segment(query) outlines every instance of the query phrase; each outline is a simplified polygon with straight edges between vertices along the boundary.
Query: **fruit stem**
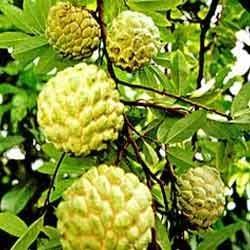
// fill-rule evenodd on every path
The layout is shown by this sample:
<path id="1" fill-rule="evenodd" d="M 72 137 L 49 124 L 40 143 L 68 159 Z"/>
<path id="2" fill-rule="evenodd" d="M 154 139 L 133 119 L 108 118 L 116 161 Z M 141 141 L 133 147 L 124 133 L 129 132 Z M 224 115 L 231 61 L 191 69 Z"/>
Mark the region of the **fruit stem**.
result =
<path id="1" fill-rule="evenodd" d="M 96 11 L 98 15 L 97 18 L 97 22 L 99 23 L 101 31 L 101 35 L 103 43 L 103 51 L 106 58 L 107 62 L 108 71 L 110 75 L 113 79 L 114 80 L 118 79 L 117 78 L 115 74 L 111 60 L 107 51 L 107 34 L 106 25 L 104 19 L 104 0 L 97 0 L 97 9 Z"/>
<path id="2" fill-rule="evenodd" d="M 44 207 L 44 212 L 45 214 L 50 204 L 50 199 L 51 193 L 54 188 L 54 184 L 57 177 L 58 172 L 63 161 L 66 155 L 66 154 L 67 153 L 63 152 L 58 160 L 52 177 L 48 191 L 44 204 L 43 209 Z"/>

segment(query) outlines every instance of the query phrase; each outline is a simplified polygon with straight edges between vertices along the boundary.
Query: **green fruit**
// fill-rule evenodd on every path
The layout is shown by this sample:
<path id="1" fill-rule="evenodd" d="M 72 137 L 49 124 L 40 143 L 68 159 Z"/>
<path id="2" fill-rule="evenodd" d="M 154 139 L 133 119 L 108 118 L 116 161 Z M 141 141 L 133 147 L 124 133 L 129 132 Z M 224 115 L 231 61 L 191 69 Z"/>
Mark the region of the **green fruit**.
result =
<path id="1" fill-rule="evenodd" d="M 78 249 L 85 250 L 145 250 L 151 240 L 151 229 L 154 225 L 154 214 L 151 206 L 152 200 L 151 194 L 147 186 L 139 181 L 139 180 L 133 173 L 126 173 L 120 168 L 112 166 L 102 165 L 97 168 L 93 168 L 86 173 L 71 186 L 64 194 L 64 200 L 59 205 L 57 210 L 58 224 L 58 229 L 61 235 L 61 241 L 64 250 L 76 250 Z"/>
<path id="2" fill-rule="evenodd" d="M 99 151 L 106 148 L 106 143 L 117 139 L 119 130 L 123 127 L 123 112 L 124 106 L 119 100 L 119 94 L 115 87 L 115 82 L 101 69 L 94 65 L 88 65 L 83 62 L 73 67 L 70 67 L 60 72 L 54 77 L 50 79 L 41 92 L 38 98 L 38 121 L 47 139 L 53 143 L 57 148 L 66 152 L 72 152 L 77 155 L 84 154 L 88 154 L 93 150 Z"/>
<path id="3" fill-rule="evenodd" d="M 160 35 L 159 30 L 151 18 L 141 13 L 132 11 L 122 11 L 113 21 L 108 31 L 107 42 L 107 48 L 110 58 L 116 66 L 128 71 L 133 71 L 141 67 L 150 62 L 153 57 L 157 55 L 160 45 Z"/>
<path id="4" fill-rule="evenodd" d="M 46 33 L 49 43 L 63 55 L 69 58 L 80 59 L 88 57 L 92 55 L 93 51 L 97 49 L 99 45 L 100 41 L 100 29 L 98 24 L 94 18 L 87 10 L 82 7 L 75 6 L 68 2 L 58 2 L 56 5 L 52 6 L 49 11 L 47 23 Z"/>
<path id="5" fill-rule="evenodd" d="M 178 179 L 178 205 L 191 229 L 205 229 L 212 225 L 222 214 L 224 210 L 225 198 L 225 187 L 223 182 L 217 169 L 208 166 L 199 167 L 190 169 Z"/>

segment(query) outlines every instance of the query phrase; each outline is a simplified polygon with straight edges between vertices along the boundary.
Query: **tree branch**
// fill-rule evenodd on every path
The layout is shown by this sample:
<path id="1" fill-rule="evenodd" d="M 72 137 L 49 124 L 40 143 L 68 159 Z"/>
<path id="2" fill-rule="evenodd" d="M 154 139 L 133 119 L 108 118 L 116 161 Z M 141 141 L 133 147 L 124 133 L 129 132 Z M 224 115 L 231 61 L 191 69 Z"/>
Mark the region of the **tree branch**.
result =
<path id="1" fill-rule="evenodd" d="M 213 0 L 210 7 L 208 12 L 204 20 L 202 20 L 200 24 L 201 28 L 200 39 L 199 61 L 199 70 L 197 80 L 197 87 L 200 88 L 201 86 L 201 82 L 203 78 L 204 73 L 205 59 L 205 55 L 207 50 L 205 44 L 206 35 L 210 27 L 211 19 L 215 13 L 216 10 L 219 2 L 219 0 Z"/>
<path id="2" fill-rule="evenodd" d="M 159 104 L 145 100 L 137 100 L 133 101 L 121 100 L 122 103 L 129 106 L 138 106 L 148 108 L 153 108 L 158 109 L 166 113 L 170 116 L 174 116 L 175 117 L 177 116 L 182 117 L 189 113 L 188 110 L 186 110 L 179 108 L 166 107 L 160 104 Z"/>
<path id="3" fill-rule="evenodd" d="M 139 85 L 126 82 L 117 78 L 115 78 L 118 83 L 125 86 L 132 88 L 142 89 L 146 91 L 152 92 L 160 95 L 169 97 L 190 105 L 196 108 L 200 108 L 205 110 L 219 115 L 225 117 L 230 120 L 231 118 L 231 116 L 204 105 L 199 103 L 197 103 L 187 98 L 183 97 L 167 92 L 163 90 L 159 90 L 146 86 Z"/>
<path id="4" fill-rule="evenodd" d="M 103 43 L 103 48 L 104 54 L 106 58 L 107 61 L 107 65 L 108 71 L 111 77 L 112 77 L 115 81 L 116 77 L 111 60 L 107 51 L 107 34 L 106 25 L 104 21 L 104 0 L 97 0 L 97 11 L 98 15 L 97 20 L 100 26 L 101 31 L 101 35 Z"/>
<path id="5" fill-rule="evenodd" d="M 138 161 L 142 166 L 146 176 L 147 174 L 149 178 L 150 177 L 157 183 L 158 183 L 161 189 L 162 194 L 164 202 L 166 213 L 168 213 L 168 203 L 167 198 L 165 193 L 164 184 L 161 179 L 158 179 L 155 174 L 152 173 L 142 158 L 139 152 L 140 151 L 138 146 L 136 142 L 132 139 L 131 133 L 128 133 L 128 138 L 129 141 L 134 150 L 136 157 Z M 129 130 L 136 131 L 136 130 L 132 124 L 130 122 L 126 116 L 125 117 L 125 124 L 127 125 L 128 129 L 128 132 L 130 131 Z M 139 134 L 139 132 L 136 133 L 143 139 L 143 136 Z"/>

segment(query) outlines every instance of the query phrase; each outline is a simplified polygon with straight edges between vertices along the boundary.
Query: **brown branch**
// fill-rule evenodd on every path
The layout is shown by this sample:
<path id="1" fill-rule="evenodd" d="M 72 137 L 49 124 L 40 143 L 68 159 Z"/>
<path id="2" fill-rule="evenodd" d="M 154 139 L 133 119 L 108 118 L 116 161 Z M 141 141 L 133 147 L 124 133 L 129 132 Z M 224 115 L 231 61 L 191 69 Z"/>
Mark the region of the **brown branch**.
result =
<path id="1" fill-rule="evenodd" d="M 98 14 L 97 20 L 100 26 L 101 31 L 101 35 L 103 43 L 103 51 L 107 61 L 107 65 L 108 71 L 111 77 L 112 77 L 115 81 L 116 77 L 111 60 L 107 51 L 107 34 L 106 25 L 104 21 L 104 0 L 97 0 L 97 10 L 96 10 Z"/>
<path id="2" fill-rule="evenodd" d="M 137 106 L 141 107 L 150 108 L 158 109 L 166 113 L 170 116 L 178 116 L 183 117 L 190 112 L 181 108 L 166 107 L 160 104 L 159 104 L 145 100 L 137 100 L 133 101 L 121 100 L 122 103 L 129 106 Z"/>
<path id="3" fill-rule="evenodd" d="M 118 151 L 117 153 L 117 157 L 115 163 L 116 166 L 119 165 L 120 162 L 124 154 L 124 153 L 130 144 L 127 140 Z"/>
<path id="4" fill-rule="evenodd" d="M 187 98 L 176 95 L 172 93 L 167 92 L 163 90 L 159 90 L 146 86 L 139 85 L 126 82 L 117 78 L 114 80 L 120 84 L 131 88 L 135 88 L 140 89 L 158 94 L 164 96 L 175 99 L 179 101 L 190 105 L 196 108 L 200 108 L 205 110 L 219 115 L 225 117 L 230 120 L 231 118 L 231 116 L 224 113 L 216 110 L 200 103 L 197 103 Z"/>
<path id="5" fill-rule="evenodd" d="M 217 7 L 219 2 L 219 0 L 213 0 L 210 7 L 208 12 L 205 18 L 200 24 L 201 28 L 200 39 L 199 61 L 199 70 L 197 80 L 197 87 L 200 88 L 201 86 L 201 82 L 203 78 L 204 73 L 205 61 L 205 56 L 207 49 L 205 45 L 205 43 L 206 35 L 210 27 L 211 19 L 215 13 Z"/>
<path id="6" fill-rule="evenodd" d="M 135 132 L 136 130 L 132 124 L 130 122 L 126 116 L 125 117 L 125 124 L 127 127 L 127 131 L 129 132 L 127 135 L 131 145 L 133 147 L 136 157 L 138 161 L 142 166 L 146 176 L 150 177 L 160 186 L 164 202 L 166 213 L 168 213 L 168 203 L 167 198 L 165 193 L 164 184 L 161 179 L 157 178 L 155 174 L 151 172 L 151 171 L 146 164 L 142 158 L 139 152 L 140 152 L 139 148 L 137 144 L 132 138 L 130 130 L 134 131 Z M 143 137 L 137 130 L 137 134 L 140 135 L 141 138 L 144 138 Z"/>

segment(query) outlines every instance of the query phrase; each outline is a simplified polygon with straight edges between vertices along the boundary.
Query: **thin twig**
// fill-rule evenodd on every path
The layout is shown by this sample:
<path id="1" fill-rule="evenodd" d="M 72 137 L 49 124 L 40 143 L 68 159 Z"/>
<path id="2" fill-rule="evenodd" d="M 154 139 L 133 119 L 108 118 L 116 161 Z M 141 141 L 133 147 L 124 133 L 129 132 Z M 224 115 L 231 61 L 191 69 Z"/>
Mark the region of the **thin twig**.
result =
<path id="1" fill-rule="evenodd" d="M 147 108 L 151 108 L 158 109 L 162 111 L 167 113 L 168 115 L 173 116 L 178 116 L 182 117 L 189 113 L 189 111 L 181 108 L 166 107 L 160 104 L 159 104 L 152 102 L 144 100 L 137 100 L 133 101 L 121 100 L 122 103 L 128 106 L 138 106 Z"/>
<path id="2" fill-rule="evenodd" d="M 123 156 L 125 151 L 128 147 L 130 144 L 127 140 L 118 151 L 117 153 L 117 157 L 115 163 L 115 165 L 119 165 L 120 162 Z"/>
<path id="3" fill-rule="evenodd" d="M 167 92 L 163 90 L 159 90 L 146 86 L 130 83 L 124 81 L 117 78 L 116 77 L 116 82 L 117 82 L 122 85 L 132 88 L 142 89 L 143 90 L 153 92 L 157 94 L 169 97 L 177 100 L 190 105 L 196 108 L 200 108 L 209 112 L 211 112 L 219 115 L 225 117 L 230 120 L 231 118 L 231 116 L 217 110 L 209 107 L 200 103 L 197 103 L 187 98 L 176 95 L 172 93 Z"/>
<path id="4" fill-rule="evenodd" d="M 57 174 L 64 159 L 66 155 L 66 154 L 67 153 L 63 152 L 60 157 L 56 165 L 51 181 L 48 191 L 44 204 L 44 206 L 43 206 L 45 213 L 47 209 L 50 204 L 50 199 L 51 193 L 54 188 L 54 184 L 57 176 Z"/>
<path id="5" fill-rule="evenodd" d="M 219 0 L 213 0 L 210 7 L 208 12 L 205 18 L 200 24 L 201 28 L 200 39 L 199 61 L 199 70 L 197 80 L 197 87 L 200 88 L 201 86 L 201 82 L 203 78 L 204 73 L 205 61 L 205 54 L 207 50 L 205 44 L 206 35 L 210 27 L 211 19 L 215 13 L 216 10 L 219 2 Z"/>
<path id="6" fill-rule="evenodd" d="M 97 20 L 100 26 L 101 31 L 101 35 L 103 43 L 103 51 L 107 61 L 107 65 L 108 71 L 111 77 L 115 80 L 116 78 L 115 74 L 111 60 L 107 51 L 107 34 L 106 25 L 104 21 L 104 0 L 97 0 L 97 11 L 98 15 Z"/>
<path id="7" fill-rule="evenodd" d="M 156 177 L 156 175 L 152 173 L 150 169 L 149 169 L 144 161 L 141 156 L 139 152 L 140 152 L 139 148 L 137 144 L 132 138 L 131 134 L 129 133 L 128 134 L 128 139 L 130 142 L 132 147 L 133 147 L 136 157 L 138 161 L 142 166 L 146 176 L 150 177 L 157 183 L 158 183 L 161 189 L 162 194 L 164 202 L 166 213 L 168 212 L 168 203 L 167 198 L 165 193 L 164 184 L 160 179 Z M 128 133 L 129 131 L 129 129 L 136 131 L 135 129 L 126 116 L 125 117 L 125 122 L 128 127 Z M 137 133 L 140 135 L 138 131 Z"/>

